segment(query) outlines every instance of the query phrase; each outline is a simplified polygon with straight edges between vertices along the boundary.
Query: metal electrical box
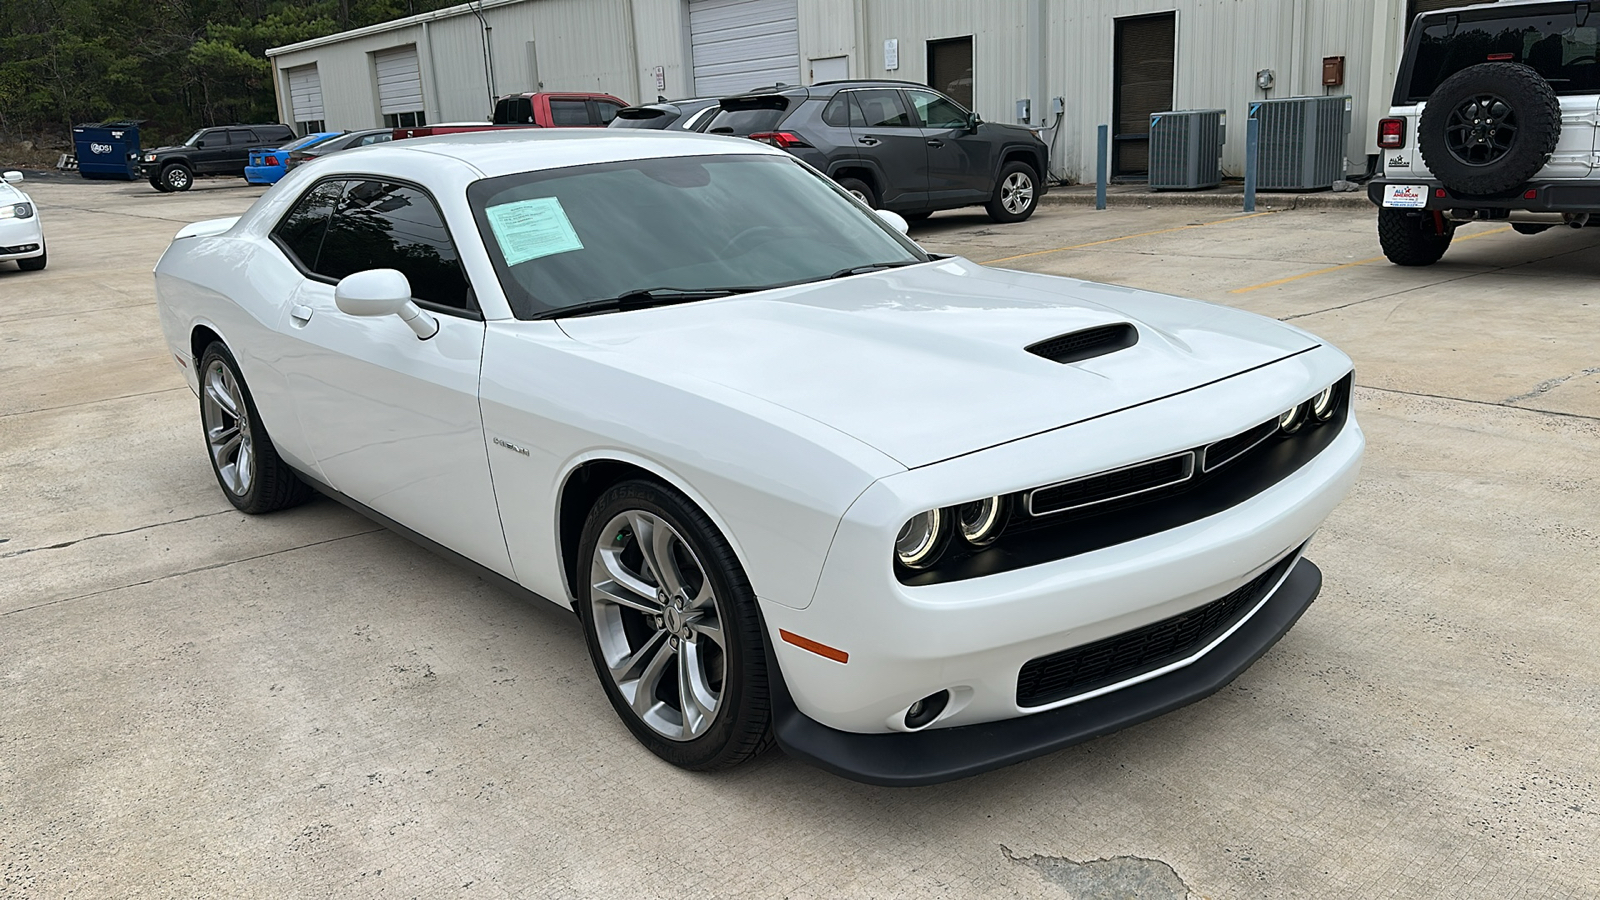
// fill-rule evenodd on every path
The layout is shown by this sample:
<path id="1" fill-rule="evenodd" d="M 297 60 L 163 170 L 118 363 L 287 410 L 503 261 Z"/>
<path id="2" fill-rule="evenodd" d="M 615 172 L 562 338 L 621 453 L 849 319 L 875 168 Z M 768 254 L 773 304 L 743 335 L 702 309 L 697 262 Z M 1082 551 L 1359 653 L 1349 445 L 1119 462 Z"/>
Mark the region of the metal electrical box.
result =
<path id="1" fill-rule="evenodd" d="M 1249 106 L 1249 117 L 1259 121 L 1257 188 L 1265 191 L 1326 189 L 1345 177 L 1345 148 L 1351 125 L 1352 97 L 1343 95 L 1254 101 Z"/>
<path id="2" fill-rule="evenodd" d="M 1150 115 L 1148 185 L 1153 190 L 1189 190 L 1215 187 L 1221 183 L 1221 155 L 1225 139 L 1226 113 L 1220 109 L 1159 112 Z"/>

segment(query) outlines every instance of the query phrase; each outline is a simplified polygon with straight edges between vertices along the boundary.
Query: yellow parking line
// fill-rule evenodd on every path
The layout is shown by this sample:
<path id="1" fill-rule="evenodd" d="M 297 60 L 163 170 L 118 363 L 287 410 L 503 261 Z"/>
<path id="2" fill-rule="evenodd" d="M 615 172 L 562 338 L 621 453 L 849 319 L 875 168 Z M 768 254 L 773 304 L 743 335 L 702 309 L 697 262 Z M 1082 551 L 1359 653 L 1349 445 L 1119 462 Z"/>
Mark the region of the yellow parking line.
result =
<path id="1" fill-rule="evenodd" d="M 1231 294 L 1240 294 L 1284 284 L 1298 280 L 1362 265 L 1366 265 L 1385 260 L 1383 256 L 1371 258 L 1325 268 L 1246 287 L 1232 290 Z M 1505 232 L 1511 230 L 1510 225 L 1497 228 L 1458 238 L 1453 242 L 1459 242 Z"/>
<path id="2" fill-rule="evenodd" d="M 1218 220 L 1140 233 L 1079 244 L 1026 253 L 992 260 L 984 261 L 982 265 L 991 265 L 1036 256 L 1074 250 L 1131 239 L 1177 232 L 1187 230 L 1275 214 L 1278 210 L 1272 210 Z"/>

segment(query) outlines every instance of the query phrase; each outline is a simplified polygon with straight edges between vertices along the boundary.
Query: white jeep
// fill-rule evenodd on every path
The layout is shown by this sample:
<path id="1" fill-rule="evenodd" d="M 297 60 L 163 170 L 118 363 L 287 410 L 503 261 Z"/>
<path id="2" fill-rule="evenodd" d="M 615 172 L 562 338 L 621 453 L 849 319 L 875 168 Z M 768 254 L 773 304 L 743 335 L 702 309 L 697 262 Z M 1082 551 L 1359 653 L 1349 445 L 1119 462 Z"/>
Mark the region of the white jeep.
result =
<path id="1" fill-rule="evenodd" d="M 1596 143 L 1600 121 L 1600 2 L 1561 2 L 1505 2 L 1426 13 L 1414 21 L 1398 73 L 1391 114 L 1378 124 L 1381 171 L 1368 185 L 1369 198 L 1378 206 L 1378 232 L 1385 255 L 1393 264 L 1427 266 L 1443 257 L 1459 221 L 1506 220 L 1520 233 L 1533 234 L 1561 224 L 1576 227 L 1600 223 L 1600 169 Z"/>

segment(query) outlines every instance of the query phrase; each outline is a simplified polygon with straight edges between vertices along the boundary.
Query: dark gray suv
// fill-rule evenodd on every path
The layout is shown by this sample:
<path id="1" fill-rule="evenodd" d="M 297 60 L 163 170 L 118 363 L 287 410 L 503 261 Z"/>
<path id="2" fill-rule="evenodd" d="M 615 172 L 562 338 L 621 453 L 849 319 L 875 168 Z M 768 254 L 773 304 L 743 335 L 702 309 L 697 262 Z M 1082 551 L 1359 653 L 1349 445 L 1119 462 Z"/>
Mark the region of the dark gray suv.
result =
<path id="1" fill-rule="evenodd" d="M 914 221 L 939 210 L 983 204 L 996 222 L 1019 222 L 1031 216 L 1046 188 L 1048 149 L 1035 132 L 1025 127 L 985 122 L 948 97 L 924 85 L 905 81 L 834 81 L 811 86 L 769 88 L 723 99 L 720 111 L 706 132 L 750 137 L 784 149 L 829 175 L 870 207 L 893 210 Z"/>

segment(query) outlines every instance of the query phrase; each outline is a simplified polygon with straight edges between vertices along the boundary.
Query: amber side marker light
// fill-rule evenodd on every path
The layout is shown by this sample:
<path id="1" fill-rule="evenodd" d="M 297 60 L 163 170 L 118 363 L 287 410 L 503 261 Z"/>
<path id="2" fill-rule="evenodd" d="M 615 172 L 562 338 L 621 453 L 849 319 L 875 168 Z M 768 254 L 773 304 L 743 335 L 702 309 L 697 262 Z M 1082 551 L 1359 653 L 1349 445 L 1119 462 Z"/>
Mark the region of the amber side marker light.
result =
<path id="1" fill-rule="evenodd" d="M 843 651 L 798 635 L 780 628 L 780 636 L 786 642 L 829 659 L 843 664 L 848 662 L 848 653 Z"/>

